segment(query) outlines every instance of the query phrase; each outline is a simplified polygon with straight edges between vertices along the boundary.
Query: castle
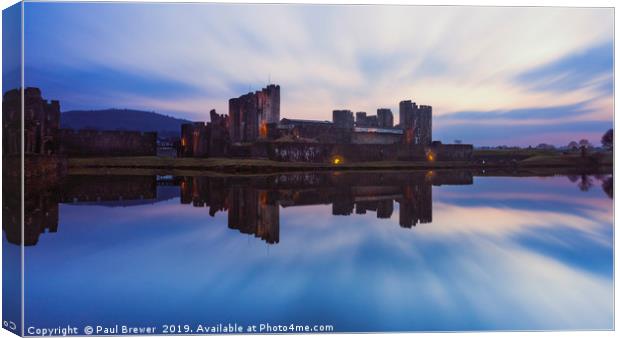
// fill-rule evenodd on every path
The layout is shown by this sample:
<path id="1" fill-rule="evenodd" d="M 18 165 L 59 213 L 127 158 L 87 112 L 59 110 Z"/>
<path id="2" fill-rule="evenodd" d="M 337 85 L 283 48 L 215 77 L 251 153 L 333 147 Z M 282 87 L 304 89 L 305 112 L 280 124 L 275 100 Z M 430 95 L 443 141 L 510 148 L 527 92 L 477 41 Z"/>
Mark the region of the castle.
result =
<path id="1" fill-rule="evenodd" d="M 39 88 L 26 88 L 23 93 L 24 103 L 23 135 L 24 145 L 23 149 L 25 154 L 53 154 L 58 152 L 58 133 L 60 121 L 60 106 L 59 101 L 55 100 L 49 101 L 43 99 Z M 21 153 L 21 135 L 20 135 L 22 119 L 21 118 L 21 91 L 16 88 L 5 93 L 3 99 L 3 154 L 8 155 Z"/>
<path id="2" fill-rule="evenodd" d="M 230 99 L 228 115 L 219 115 L 212 110 L 210 123 L 198 122 L 182 125 L 178 157 L 241 157 L 264 158 L 281 161 L 332 162 L 337 158 L 339 163 L 347 162 L 393 160 L 469 160 L 474 148 L 470 145 L 445 145 L 432 141 L 432 107 L 427 105 L 418 105 L 410 100 L 404 100 L 399 103 L 399 124 L 395 126 L 393 112 L 387 108 L 378 108 L 376 115 L 369 115 L 365 112 L 356 112 L 346 109 L 332 110 L 332 121 L 327 121 L 280 118 L 280 86 L 271 84 L 261 90 Z"/>
<path id="3" fill-rule="evenodd" d="M 405 100 L 399 103 L 399 124 L 395 125 L 392 111 L 387 108 L 379 108 L 375 115 L 344 109 L 332 110 L 332 121 L 280 118 L 280 86 L 271 84 L 260 90 L 230 99 L 228 114 L 219 114 L 214 110 L 210 110 L 210 122 L 195 122 L 181 125 L 181 137 L 175 146 L 178 157 L 219 157 L 260 158 L 281 161 L 343 164 L 347 162 L 404 160 L 409 161 L 433 161 L 437 160 L 468 161 L 473 153 L 472 145 L 454 144 L 444 144 L 432 140 L 432 107 Z M 22 93 L 18 90 L 9 91 L 4 95 L 3 118 L 4 137 L 3 156 L 19 156 L 22 146 L 20 129 L 24 132 L 24 152 L 29 161 L 37 161 L 38 168 L 45 168 L 44 162 L 49 162 L 51 169 L 54 165 L 51 157 L 74 156 L 78 157 L 99 156 L 157 156 L 157 132 L 73 130 L 60 129 L 60 105 L 58 101 L 45 101 L 38 88 L 25 88 L 24 93 L 24 125 L 22 129 L 20 111 Z"/>
<path id="4" fill-rule="evenodd" d="M 22 150 L 21 132 L 23 129 L 23 152 L 28 161 L 38 161 L 30 173 L 35 173 L 37 168 L 41 167 L 44 162 L 58 161 L 63 155 L 83 157 L 94 156 L 143 156 L 156 155 L 157 145 L 157 132 L 151 132 L 104 130 L 73 130 L 60 128 L 60 103 L 56 100 L 50 101 L 43 99 L 40 88 L 28 87 L 23 90 L 24 112 L 22 129 L 21 109 L 22 95 L 21 89 L 8 90 L 3 97 L 3 157 L 19 156 Z"/>

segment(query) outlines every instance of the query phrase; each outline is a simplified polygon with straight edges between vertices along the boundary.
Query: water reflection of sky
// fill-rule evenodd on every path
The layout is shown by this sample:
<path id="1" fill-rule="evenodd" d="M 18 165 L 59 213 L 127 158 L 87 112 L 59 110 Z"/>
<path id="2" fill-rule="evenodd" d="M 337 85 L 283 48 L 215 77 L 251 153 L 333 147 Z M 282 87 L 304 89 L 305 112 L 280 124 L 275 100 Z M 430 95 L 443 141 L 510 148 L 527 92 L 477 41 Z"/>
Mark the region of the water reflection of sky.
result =
<path id="1" fill-rule="evenodd" d="M 154 324 L 214 323 L 333 324 L 338 331 L 525 329 L 609 329 L 613 328 L 612 225 L 612 202 L 597 185 L 584 193 L 565 177 L 543 178 L 475 178 L 474 185 L 433 187 L 433 222 L 410 229 L 399 228 L 397 209 L 391 219 L 377 219 L 372 211 L 364 215 L 331 216 L 331 205 L 280 208 L 280 241 L 275 246 L 228 228 L 226 212 L 211 218 L 207 209 L 180 204 L 178 198 L 147 205 L 120 207 L 61 205 L 59 233 L 41 235 L 38 245 L 26 248 L 26 323 L 31 325 Z"/>

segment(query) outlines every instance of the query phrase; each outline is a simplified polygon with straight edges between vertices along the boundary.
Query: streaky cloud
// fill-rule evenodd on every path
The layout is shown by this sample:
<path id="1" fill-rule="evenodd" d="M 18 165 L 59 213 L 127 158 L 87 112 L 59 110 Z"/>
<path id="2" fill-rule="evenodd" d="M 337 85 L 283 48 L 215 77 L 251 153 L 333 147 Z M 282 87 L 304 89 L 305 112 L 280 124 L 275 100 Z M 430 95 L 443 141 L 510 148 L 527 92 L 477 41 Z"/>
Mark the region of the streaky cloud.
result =
<path id="1" fill-rule="evenodd" d="M 514 119 L 518 120 L 529 119 L 564 119 L 567 117 L 574 117 L 591 113 L 594 110 L 588 106 L 588 102 L 582 102 L 574 104 L 550 107 L 537 107 L 517 109 L 507 110 L 477 111 L 465 111 L 436 116 L 435 119 L 439 121 L 443 120 L 462 119 L 466 120 L 495 119 Z"/>
<path id="2" fill-rule="evenodd" d="M 601 75 L 612 74 L 613 70 L 613 41 L 607 41 L 607 42 L 567 55 L 557 60 L 542 66 L 527 71 L 520 74 L 516 78 L 516 82 L 521 85 L 529 86 L 530 89 L 536 91 L 569 91 L 578 89 L 589 85 Z M 603 88 L 608 90 L 609 82 L 606 82 Z"/>

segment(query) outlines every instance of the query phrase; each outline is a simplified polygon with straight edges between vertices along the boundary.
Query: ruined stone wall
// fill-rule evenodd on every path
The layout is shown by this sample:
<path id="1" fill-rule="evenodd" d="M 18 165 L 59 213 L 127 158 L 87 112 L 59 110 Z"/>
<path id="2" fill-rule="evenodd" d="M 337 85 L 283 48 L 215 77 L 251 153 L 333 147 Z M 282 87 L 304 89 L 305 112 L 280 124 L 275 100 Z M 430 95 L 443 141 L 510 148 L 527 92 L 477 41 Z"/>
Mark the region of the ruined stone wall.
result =
<path id="1" fill-rule="evenodd" d="M 396 156 L 396 160 L 411 161 L 426 161 L 426 147 L 421 145 L 413 145 L 393 145 L 396 149 L 397 154 Z"/>
<path id="2" fill-rule="evenodd" d="M 432 107 L 427 105 L 420 105 L 417 112 L 416 121 L 416 127 L 415 131 L 417 144 L 430 145 L 432 141 Z"/>
<path id="3" fill-rule="evenodd" d="M 403 136 L 402 134 L 383 133 L 371 132 L 357 132 L 352 133 L 351 139 L 351 143 L 358 144 L 388 144 L 401 143 Z"/>
<path id="4" fill-rule="evenodd" d="M 24 119 L 23 130 L 24 142 L 23 149 L 26 154 L 55 154 L 58 150 L 58 132 L 60 120 L 60 106 L 59 101 L 54 100 L 50 101 L 44 100 L 39 88 L 29 87 L 24 90 Z M 18 154 L 22 151 L 21 140 L 22 135 L 21 112 L 21 106 L 22 102 L 20 89 L 14 89 L 6 92 L 3 96 L 3 154 Z"/>
<path id="5" fill-rule="evenodd" d="M 241 157 L 245 157 L 262 158 L 285 162 L 295 162 L 328 163 L 336 156 L 347 162 L 378 161 L 411 160 L 426 160 L 425 147 L 417 145 L 387 144 L 357 144 L 347 143 L 343 144 L 333 143 L 314 143 L 292 142 L 257 142 L 249 146 L 233 146 L 231 151 Z M 251 149 L 248 154 L 248 148 Z"/>
<path id="6" fill-rule="evenodd" d="M 181 125 L 181 133 L 180 144 L 178 154 L 179 157 L 206 157 L 208 154 L 208 147 L 209 131 L 204 122 L 195 122 Z"/>
<path id="7" fill-rule="evenodd" d="M 379 108 L 377 110 L 378 126 L 381 128 L 391 128 L 394 126 L 393 115 L 391 110 L 387 108 Z"/>
<path id="8" fill-rule="evenodd" d="M 247 158 L 262 158 L 285 162 L 329 163 L 336 156 L 340 157 L 344 162 L 391 161 L 427 161 L 427 155 L 429 151 L 433 152 L 435 161 L 465 161 L 470 160 L 473 153 L 473 147 L 469 145 L 438 145 L 431 147 L 421 145 L 393 144 L 365 144 L 343 143 L 316 143 L 294 142 L 273 142 L 265 141 L 243 146 L 236 145 L 231 147 L 231 153 L 234 157 Z"/>
<path id="9" fill-rule="evenodd" d="M 313 139 L 321 143 L 350 143 L 351 141 L 352 130 L 348 128 L 344 128 L 331 124 L 295 123 L 297 124 L 291 124 L 287 126 L 289 128 L 280 128 L 280 136 L 290 135 L 295 138 Z"/>
<path id="10" fill-rule="evenodd" d="M 237 98 L 233 98 L 229 100 L 229 112 L 230 120 L 229 131 L 232 142 L 252 142 L 258 139 L 267 139 L 267 124 L 272 123 L 278 123 L 280 118 L 280 87 L 277 85 L 270 85 L 261 90 L 243 95 Z"/>
<path id="11" fill-rule="evenodd" d="M 341 156 L 345 162 L 379 161 L 397 160 L 397 147 L 393 145 L 377 144 L 339 144 L 334 147 L 334 156 Z"/>
<path id="12" fill-rule="evenodd" d="M 273 142 L 271 143 L 263 143 L 263 147 L 266 147 L 266 150 L 268 158 L 276 161 L 293 162 L 303 162 L 320 163 L 329 161 L 332 152 L 333 144 L 305 143 L 295 143 L 291 142 L 281 143 Z"/>
<path id="13" fill-rule="evenodd" d="M 430 147 L 430 148 L 436 155 L 438 161 L 467 161 L 471 159 L 473 154 L 473 145 L 467 144 L 443 144 Z"/>
<path id="14" fill-rule="evenodd" d="M 406 100 L 399 103 L 399 122 L 400 126 L 405 132 L 404 143 L 409 144 L 430 145 L 432 141 L 432 107 L 426 105 L 416 106 L 418 105 L 410 100 Z"/>
<path id="15" fill-rule="evenodd" d="M 229 156 L 230 139 L 229 134 L 230 121 L 229 116 L 217 114 L 215 110 L 210 110 L 210 122 L 206 124 L 203 122 L 194 122 L 181 125 L 181 137 L 177 155 L 180 157 L 222 157 Z"/>
<path id="16" fill-rule="evenodd" d="M 266 155 L 260 157 L 260 145 L 263 143 L 255 143 L 253 144 L 235 144 L 231 145 L 230 149 L 229 156 L 235 158 L 266 158 Z"/>
<path id="17" fill-rule="evenodd" d="M 352 111 L 348 110 L 333 110 L 332 115 L 332 120 L 335 126 L 342 128 L 348 129 L 352 129 L 354 126 L 354 116 Z"/>
<path id="18" fill-rule="evenodd" d="M 259 124 L 274 123 L 278 123 L 280 120 L 280 85 L 269 85 L 256 93 L 255 94 L 257 97 L 258 102 L 257 102 L 259 113 Z"/>
<path id="19" fill-rule="evenodd" d="M 256 140 L 258 137 L 258 129 L 259 125 L 258 118 L 258 104 L 256 95 L 252 93 L 248 93 L 237 98 L 229 99 L 229 114 L 231 121 L 230 129 L 231 141 L 234 142 L 250 142 Z"/>
<path id="20" fill-rule="evenodd" d="M 210 121 L 208 125 L 209 130 L 208 135 L 208 157 L 221 157 L 228 156 L 230 145 L 230 138 L 229 134 L 230 120 L 228 116 L 223 114 L 217 114 L 215 110 L 210 110 Z"/>
<path id="21" fill-rule="evenodd" d="M 2 114 L 3 134 L 3 146 L 2 153 L 3 157 L 9 155 L 20 155 L 22 151 L 22 135 L 21 106 L 21 91 L 16 89 L 6 92 L 3 96 Z"/>
<path id="22" fill-rule="evenodd" d="M 157 132 L 111 131 L 84 130 L 76 131 L 68 129 L 60 129 L 60 145 L 61 153 L 71 156 L 80 157 L 113 156 L 155 156 L 157 151 Z"/>
<path id="23" fill-rule="evenodd" d="M 229 131 L 230 137 L 232 142 L 241 142 L 241 117 L 239 105 L 239 101 L 236 97 L 229 100 L 229 114 L 230 122 Z"/>

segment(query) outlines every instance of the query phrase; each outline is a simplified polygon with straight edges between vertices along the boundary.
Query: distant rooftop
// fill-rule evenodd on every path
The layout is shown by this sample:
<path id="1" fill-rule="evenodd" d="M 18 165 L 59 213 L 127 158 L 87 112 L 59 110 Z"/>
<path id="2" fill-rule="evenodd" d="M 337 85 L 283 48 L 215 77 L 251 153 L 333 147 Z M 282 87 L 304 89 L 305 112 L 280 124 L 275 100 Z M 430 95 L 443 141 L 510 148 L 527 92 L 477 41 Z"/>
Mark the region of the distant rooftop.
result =
<path id="1" fill-rule="evenodd" d="M 330 125 L 333 123 L 330 121 L 311 120 L 303 119 L 295 119 L 283 118 L 280 123 L 283 124 L 317 124 Z"/>
<path id="2" fill-rule="evenodd" d="M 390 128 L 385 128 L 365 127 L 355 127 L 354 130 L 355 132 L 359 132 L 380 133 L 384 133 L 399 134 L 403 134 L 403 130 L 402 129 Z"/>

